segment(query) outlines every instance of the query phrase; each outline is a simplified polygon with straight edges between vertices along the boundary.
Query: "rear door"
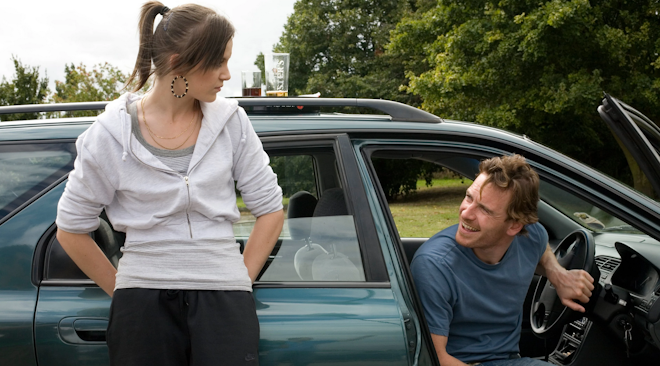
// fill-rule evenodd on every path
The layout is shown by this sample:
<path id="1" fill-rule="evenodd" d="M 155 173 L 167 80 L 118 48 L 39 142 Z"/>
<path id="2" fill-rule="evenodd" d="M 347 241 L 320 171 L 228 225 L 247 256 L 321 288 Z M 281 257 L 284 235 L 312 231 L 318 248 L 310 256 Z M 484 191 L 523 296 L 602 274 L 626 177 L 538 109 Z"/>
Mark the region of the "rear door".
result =
<path id="1" fill-rule="evenodd" d="M 350 144 L 346 134 L 345 135 L 271 137 L 262 139 L 284 194 L 284 204 L 287 217 L 283 232 L 277 245 L 254 287 L 254 292 L 261 329 L 260 363 L 264 365 L 289 364 L 295 365 L 366 364 L 391 365 L 405 365 L 414 363 L 414 351 L 417 345 L 417 334 L 405 331 L 411 314 L 390 279 L 383 257 L 381 246 Z M 236 237 L 246 239 L 252 220 L 247 213 L 242 222 L 235 226 Z"/>

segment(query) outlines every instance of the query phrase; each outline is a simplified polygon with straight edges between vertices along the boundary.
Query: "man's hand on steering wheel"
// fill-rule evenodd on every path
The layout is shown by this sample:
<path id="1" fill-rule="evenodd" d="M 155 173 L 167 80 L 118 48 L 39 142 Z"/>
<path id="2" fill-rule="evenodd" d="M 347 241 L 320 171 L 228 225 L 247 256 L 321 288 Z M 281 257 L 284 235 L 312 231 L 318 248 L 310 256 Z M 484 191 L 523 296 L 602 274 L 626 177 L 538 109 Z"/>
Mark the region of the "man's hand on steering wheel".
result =
<path id="1" fill-rule="evenodd" d="M 583 270 L 567 270 L 562 268 L 555 271 L 545 272 L 549 275 L 548 278 L 555 288 L 562 304 L 575 311 L 585 312 L 585 308 L 581 305 L 574 301 L 577 300 L 584 304 L 588 303 L 594 289 L 594 280 L 590 274 Z M 549 276 L 551 272 L 553 275 Z"/>
<path id="2" fill-rule="evenodd" d="M 594 289 L 594 279 L 589 273 L 581 269 L 567 270 L 560 265 L 549 245 L 539 263 L 539 267 L 536 271 L 546 276 L 555 288 L 558 296 L 562 304 L 575 311 L 585 312 L 585 308 L 574 300 L 577 300 L 586 304 L 591 296 Z"/>
<path id="3" fill-rule="evenodd" d="M 590 232 L 585 229 L 578 229 L 568 235 L 558 244 L 554 252 L 548 246 L 539 263 L 536 272 L 542 276 L 537 285 L 532 302 L 530 316 L 532 331 L 541 338 L 547 338 L 561 331 L 562 327 L 573 318 L 574 311 L 586 312 L 585 306 L 589 303 L 595 288 L 594 279 L 599 277 L 600 273 L 595 261 L 595 243 Z"/>

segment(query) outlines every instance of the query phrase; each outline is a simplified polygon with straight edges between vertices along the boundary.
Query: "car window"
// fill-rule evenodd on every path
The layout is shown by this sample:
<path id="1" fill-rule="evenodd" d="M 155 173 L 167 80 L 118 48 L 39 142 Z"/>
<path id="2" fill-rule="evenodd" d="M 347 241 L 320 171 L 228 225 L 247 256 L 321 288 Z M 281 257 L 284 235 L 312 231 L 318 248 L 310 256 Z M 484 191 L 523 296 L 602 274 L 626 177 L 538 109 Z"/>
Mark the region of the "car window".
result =
<path id="1" fill-rule="evenodd" d="M 0 220 L 3 219 L 24 203 L 36 196 L 50 185 L 68 173 L 73 167 L 73 162 L 76 156 L 75 147 L 72 143 L 32 143 L 30 144 L 8 144 L 0 145 L 0 196 Z"/>
<path id="2" fill-rule="evenodd" d="M 571 219 L 584 227 L 597 232 L 614 232 L 638 234 L 643 234 L 640 230 L 627 223 L 592 204 L 568 192 L 545 181 L 541 180 L 539 192 L 541 199 L 558 210 Z"/>
<path id="3" fill-rule="evenodd" d="M 311 281 L 328 282 L 365 281 L 365 275 L 353 216 L 348 212 L 344 190 L 341 186 L 335 155 L 330 147 L 301 153 L 285 153 L 271 156 L 271 165 L 283 190 L 283 203 L 286 219 L 279 239 L 258 279 L 261 282 L 304 282 Z M 88 280 L 62 249 L 53 232 L 48 241 L 44 256 L 43 281 Z M 114 231 L 102 214 L 99 229 L 90 234 L 115 267 L 117 267 L 124 239 L 123 234 Z M 237 241 L 245 244 L 257 219 L 249 212 L 238 192 L 236 201 L 242 218 L 233 226 Z"/>
<path id="4" fill-rule="evenodd" d="M 458 222 L 458 210 L 467 188 L 473 182 L 464 176 L 474 175 L 480 159 L 452 157 L 448 154 L 433 154 L 422 152 L 416 153 L 420 158 L 399 158 L 399 156 L 409 156 L 410 152 L 386 151 L 378 151 L 372 155 L 372 163 L 387 199 L 389 208 L 401 238 L 428 238 L 441 230 Z M 593 204 L 561 188 L 541 179 L 539 191 L 540 199 L 562 213 L 568 218 L 580 225 L 596 232 L 610 232 L 642 234 L 640 230 L 626 222 L 612 215 Z M 408 176 L 412 177 L 417 189 L 406 192 L 404 188 Z M 409 171 L 402 173 L 405 168 Z"/>
<path id="5" fill-rule="evenodd" d="M 285 222 L 279 239 L 257 281 L 264 282 L 290 282 L 313 281 L 326 282 L 365 281 L 365 277 L 360 249 L 353 216 L 348 211 L 344 189 L 341 185 L 335 155 L 331 148 L 289 152 L 270 152 L 271 166 L 278 177 L 278 181 L 283 191 L 283 203 L 285 214 Z M 241 213 L 241 220 L 234 225 L 234 232 L 237 239 L 245 244 L 254 226 L 255 220 L 238 195 L 237 204 Z"/>
<path id="6" fill-rule="evenodd" d="M 87 280 L 88 278 L 78 267 L 63 249 L 56 237 L 54 228 L 48 236 L 47 245 L 45 251 L 43 264 L 43 280 L 47 281 L 74 280 Z M 117 268 L 119 260 L 122 255 L 121 248 L 124 244 L 125 234 L 114 231 L 107 218 L 104 211 L 99 219 L 99 228 L 90 235 L 114 267 Z"/>
<path id="7" fill-rule="evenodd" d="M 417 159 L 391 159 L 380 157 L 373 157 L 372 163 L 380 184 L 385 194 L 389 208 L 401 238 L 429 238 L 444 229 L 458 222 L 459 207 L 472 180 L 442 165 Z"/>

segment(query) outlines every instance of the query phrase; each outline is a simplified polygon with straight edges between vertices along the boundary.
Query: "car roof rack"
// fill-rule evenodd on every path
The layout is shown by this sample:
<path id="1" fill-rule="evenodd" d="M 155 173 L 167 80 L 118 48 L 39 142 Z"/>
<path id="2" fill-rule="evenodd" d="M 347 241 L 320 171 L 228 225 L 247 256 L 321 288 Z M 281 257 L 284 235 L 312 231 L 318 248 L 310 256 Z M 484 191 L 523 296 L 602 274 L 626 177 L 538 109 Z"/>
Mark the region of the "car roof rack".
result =
<path id="1" fill-rule="evenodd" d="M 81 102 L 67 103 L 45 104 L 11 105 L 13 106 L 0 106 L 0 114 L 19 114 L 30 113 L 53 112 L 71 111 L 94 110 L 100 110 L 105 109 L 105 106 L 110 102 L 104 101 L 100 102 Z"/>
<path id="2" fill-rule="evenodd" d="M 379 99 L 335 98 L 281 97 L 254 97 L 252 98 L 235 98 L 241 107 L 249 107 L 253 110 L 257 107 L 293 107 L 304 106 L 322 107 L 349 107 L 370 108 L 388 114 L 393 121 L 435 123 L 443 122 L 441 118 L 423 110 L 398 102 Z M 84 102 L 49 104 L 37 104 L 0 107 L 0 114 L 36 113 L 49 112 L 91 110 L 102 110 L 109 102 Z"/>

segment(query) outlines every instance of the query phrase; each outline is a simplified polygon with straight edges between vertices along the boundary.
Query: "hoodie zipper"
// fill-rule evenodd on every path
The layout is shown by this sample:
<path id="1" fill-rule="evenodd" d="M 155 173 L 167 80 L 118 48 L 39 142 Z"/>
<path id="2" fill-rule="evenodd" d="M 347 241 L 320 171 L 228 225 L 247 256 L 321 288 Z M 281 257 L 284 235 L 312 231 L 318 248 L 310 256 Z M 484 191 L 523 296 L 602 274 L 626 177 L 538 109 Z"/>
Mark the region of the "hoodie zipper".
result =
<path id="1" fill-rule="evenodd" d="M 133 152 L 133 156 L 141 163 L 153 169 L 169 174 L 175 174 L 183 178 L 186 185 L 187 194 L 188 200 L 188 204 L 186 208 L 186 216 L 189 229 L 190 238 L 193 238 L 192 228 L 190 220 L 189 212 L 191 204 L 190 189 L 189 178 L 187 175 L 183 176 L 177 172 L 170 170 L 166 170 L 155 167 L 144 162 L 132 151 L 132 147 L 129 141 L 129 149 Z M 193 170 L 190 168 L 188 174 Z"/>
<path id="2" fill-rule="evenodd" d="M 186 184 L 187 191 L 188 197 L 188 206 L 186 209 L 186 214 L 189 230 L 191 240 L 193 237 L 192 229 L 190 220 L 189 211 L 191 201 L 190 192 L 189 176 L 184 176 L 184 180 Z"/>

